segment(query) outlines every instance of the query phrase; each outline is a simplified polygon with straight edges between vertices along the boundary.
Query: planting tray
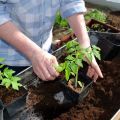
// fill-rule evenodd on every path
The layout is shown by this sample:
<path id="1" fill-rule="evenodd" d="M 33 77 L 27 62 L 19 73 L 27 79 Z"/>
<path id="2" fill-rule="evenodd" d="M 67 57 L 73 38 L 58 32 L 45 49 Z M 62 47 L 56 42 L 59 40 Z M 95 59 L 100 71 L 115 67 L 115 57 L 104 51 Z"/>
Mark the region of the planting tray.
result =
<path id="1" fill-rule="evenodd" d="M 95 31 L 102 32 L 104 29 L 104 32 L 115 33 L 120 33 L 120 30 L 110 25 L 99 21 L 94 19 L 91 19 L 86 25 L 91 29 L 89 30 Z M 99 28 L 96 28 L 97 25 Z M 99 31 L 99 30 L 100 30 L 101 31 Z"/>
<path id="2" fill-rule="evenodd" d="M 55 81 L 49 82 L 44 82 L 39 79 L 34 73 L 32 67 L 30 67 L 18 74 L 22 79 L 22 83 L 26 86 L 26 89 L 28 89 L 28 94 L 21 98 L 22 99 L 21 101 L 17 100 L 14 103 L 14 105 L 9 105 L 13 108 L 8 110 L 9 120 L 17 120 L 18 118 L 22 120 L 27 120 L 28 115 L 31 111 L 31 108 L 34 112 L 34 113 L 38 115 L 38 114 L 42 116 L 40 117 L 47 119 L 56 115 L 57 115 L 63 111 L 67 110 L 78 102 L 82 101 L 87 95 L 89 93 L 89 89 L 90 89 L 93 82 L 90 78 L 86 76 L 86 74 L 81 71 L 79 73 L 79 79 L 83 78 L 82 79 L 85 85 L 84 89 L 79 93 L 77 93 L 67 86 L 64 80 L 60 80 L 58 77 Z M 32 100 L 28 98 L 31 97 L 29 94 L 29 90 L 32 86 L 34 89 L 32 90 L 38 90 L 37 93 L 37 96 L 43 96 L 41 100 L 38 103 L 34 104 L 33 100 L 32 102 L 33 106 L 28 108 L 26 105 L 26 99 L 29 100 L 27 99 Z M 53 53 L 58 59 L 60 58 L 65 48 L 65 45 L 54 52 Z M 39 83 L 39 89 L 36 87 Z M 5 117 L 3 120 L 7 120 Z M 16 107 L 14 110 L 14 106 Z M 32 96 L 35 95 L 34 93 Z M 19 109 L 16 109 L 17 108 Z M 13 113 L 14 112 L 16 113 Z"/>
<path id="3" fill-rule="evenodd" d="M 111 60 L 118 56 L 119 56 L 120 52 L 120 33 L 108 33 L 104 32 L 90 31 L 89 34 L 91 41 L 91 43 L 96 45 L 101 48 L 101 53 L 102 51 L 101 56 L 102 54 L 102 60 Z"/>

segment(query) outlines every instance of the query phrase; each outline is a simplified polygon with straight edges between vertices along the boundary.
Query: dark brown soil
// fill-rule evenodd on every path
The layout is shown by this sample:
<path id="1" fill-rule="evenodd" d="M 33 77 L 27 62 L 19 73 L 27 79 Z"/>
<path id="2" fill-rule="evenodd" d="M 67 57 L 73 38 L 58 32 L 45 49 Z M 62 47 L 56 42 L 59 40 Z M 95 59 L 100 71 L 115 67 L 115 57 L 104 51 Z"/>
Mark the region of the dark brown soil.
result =
<path id="1" fill-rule="evenodd" d="M 78 104 L 68 111 L 62 114 L 58 117 L 53 120 L 109 120 L 115 113 L 120 107 L 120 59 L 118 59 L 111 62 L 102 62 L 102 64 L 100 66 L 102 70 L 104 75 L 104 79 L 100 79 L 93 85 L 93 89 L 91 89 L 90 93 L 89 91 L 89 95 L 85 98 L 83 102 Z"/>
<path id="2" fill-rule="evenodd" d="M 4 87 L 0 86 L 0 98 L 5 105 L 7 105 L 11 103 L 19 97 L 20 97 L 25 94 L 25 90 L 23 89 L 18 90 L 20 91 L 11 90 L 13 89 L 7 89 Z"/>
<path id="3" fill-rule="evenodd" d="M 109 24 L 119 29 L 120 29 L 120 11 L 115 11 L 117 12 L 112 12 L 108 14 L 108 24 Z"/>

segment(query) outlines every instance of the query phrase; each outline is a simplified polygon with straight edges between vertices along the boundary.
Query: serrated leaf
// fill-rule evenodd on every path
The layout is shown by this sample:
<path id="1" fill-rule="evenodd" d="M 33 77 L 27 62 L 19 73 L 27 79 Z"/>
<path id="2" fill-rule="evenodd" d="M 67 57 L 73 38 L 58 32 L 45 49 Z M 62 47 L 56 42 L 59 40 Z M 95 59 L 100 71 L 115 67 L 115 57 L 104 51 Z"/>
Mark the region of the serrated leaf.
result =
<path id="1" fill-rule="evenodd" d="M 69 55 L 64 59 L 74 61 L 74 57 L 71 55 Z"/>
<path id="2" fill-rule="evenodd" d="M 65 63 L 62 63 L 60 64 L 56 66 L 57 65 L 54 66 L 55 68 L 58 72 L 62 72 L 65 68 Z"/>
<path id="3" fill-rule="evenodd" d="M 67 53 L 70 54 L 76 51 L 75 50 L 74 48 L 71 48 L 67 50 Z"/>
<path id="4" fill-rule="evenodd" d="M 77 65 L 83 68 L 82 60 L 78 59 L 76 59 L 75 62 Z"/>
<path id="5" fill-rule="evenodd" d="M 93 54 L 91 53 L 87 53 L 89 54 L 86 54 L 87 59 L 91 62 L 92 62 L 93 56 Z"/>
<path id="6" fill-rule="evenodd" d="M 68 82 L 70 75 L 70 70 L 71 72 L 70 67 L 69 65 L 71 64 L 69 62 L 65 62 L 65 77 Z"/>
<path id="7" fill-rule="evenodd" d="M 93 50 L 93 53 L 96 58 L 100 60 L 101 60 L 101 57 L 99 51 L 97 51 Z"/>
<path id="8" fill-rule="evenodd" d="M 12 82 L 12 88 L 15 90 L 19 90 L 19 84 L 16 82 Z"/>
<path id="9" fill-rule="evenodd" d="M 70 67 L 73 73 L 76 74 L 78 68 L 78 64 L 77 66 L 74 62 L 72 62 Z"/>
<path id="10" fill-rule="evenodd" d="M 92 48 L 97 50 L 99 51 L 102 50 L 98 47 L 94 45 L 92 45 Z"/>
<path id="11" fill-rule="evenodd" d="M 13 76 L 12 75 L 11 80 L 17 82 L 21 80 L 21 78 L 19 77 Z"/>
<path id="12" fill-rule="evenodd" d="M 7 83 L 11 83 L 9 79 L 8 78 L 4 78 L 4 80 L 3 78 L 1 84 L 4 85 Z"/>
<path id="13" fill-rule="evenodd" d="M 11 69 L 5 68 L 3 72 L 3 75 L 4 73 L 5 77 L 10 78 L 13 74 L 14 73 L 16 72 Z"/>

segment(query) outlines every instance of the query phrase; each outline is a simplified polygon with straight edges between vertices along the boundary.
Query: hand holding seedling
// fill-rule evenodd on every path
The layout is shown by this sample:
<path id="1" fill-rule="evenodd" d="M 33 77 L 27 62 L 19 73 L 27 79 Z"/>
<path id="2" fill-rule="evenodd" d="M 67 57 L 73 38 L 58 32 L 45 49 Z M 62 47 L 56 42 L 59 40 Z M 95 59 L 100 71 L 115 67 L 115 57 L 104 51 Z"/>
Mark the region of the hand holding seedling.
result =
<path id="1" fill-rule="evenodd" d="M 42 51 L 36 51 L 32 57 L 32 59 L 31 59 L 34 72 L 36 73 L 38 77 L 45 81 L 52 80 L 54 80 L 59 74 L 55 69 L 53 66 L 54 65 L 58 65 L 58 63 L 56 57 L 44 51 L 40 52 Z"/>
<path id="2" fill-rule="evenodd" d="M 87 72 L 87 75 L 94 80 L 95 83 L 98 78 L 99 77 L 103 78 L 102 72 L 101 71 L 93 55 L 93 59 L 91 63 L 89 63 L 90 65 Z"/>
<path id="3" fill-rule="evenodd" d="M 76 88 L 78 83 L 81 88 L 82 86 L 81 80 L 80 82 L 78 79 L 78 72 L 82 67 L 83 69 L 83 61 L 85 61 L 89 63 L 90 65 L 91 63 L 92 68 L 89 67 L 88 71 L 88 75 L 89 77 L 93 77 L 94 81 L 95 81 L 100 73 L 101 77 L 102 77 L 102 74 L 98 65 L 97 64 L 96 60 L 95 60 L 94 56 L 100 60 L 100 48 L 96 47 L 98 46 L 93 45 L 91 49 L 91 47 L 86 48 L 82 48 L 78 42 L 74 40 L 69 42 L 66 45 L 66 51 L 65 49 L 66 55 L 65 60 L 64 62 L 59 64 L 59 66 L 56 66 L 56 70 L 60 72 L 64 71 L 65 73 L 65 77 L 67 81 L 71 80 L 69 79 L 71 75 L 75 77 L 75 86 Z"/>

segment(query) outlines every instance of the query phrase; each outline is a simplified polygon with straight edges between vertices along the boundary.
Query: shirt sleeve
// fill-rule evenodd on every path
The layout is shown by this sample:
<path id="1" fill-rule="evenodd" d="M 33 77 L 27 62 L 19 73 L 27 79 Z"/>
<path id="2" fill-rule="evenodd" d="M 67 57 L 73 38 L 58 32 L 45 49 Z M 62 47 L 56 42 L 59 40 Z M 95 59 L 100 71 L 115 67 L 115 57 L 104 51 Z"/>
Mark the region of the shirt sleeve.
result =
<path id="1" fill-rule="evenodd" d="M 77 13 L 81 13 L 86 12 L 85 2 L 82 0 L 60 0 L 60 8 L 61 14 L 63 18 L 66 18 L 73 15 Z"/>
<path id="2" fill-rule="evenodd" d="M 0 0 L 0 25 L 5 24 L 3 23 L 7 23 L 6 22 L 11 20 L 10 16 L 6 9 L 7 2 L 5 1 L 7 0 Z"/>

